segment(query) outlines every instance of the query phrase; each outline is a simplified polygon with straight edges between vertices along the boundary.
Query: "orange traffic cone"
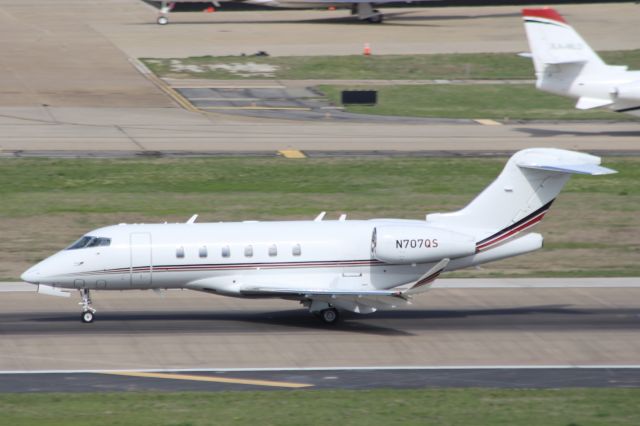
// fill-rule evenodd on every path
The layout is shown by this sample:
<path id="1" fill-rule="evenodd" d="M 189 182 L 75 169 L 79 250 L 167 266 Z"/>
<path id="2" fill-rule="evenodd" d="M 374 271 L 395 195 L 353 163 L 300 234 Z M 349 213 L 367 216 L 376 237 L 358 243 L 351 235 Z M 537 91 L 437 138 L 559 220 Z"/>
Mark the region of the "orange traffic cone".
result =
<path id="1" fill-rule="evenodd" d="M 366 56 L 370 56 L 371 54 L 371 50 L 369 42 L 364 44 L 364 49 L 363 54 Z"/>

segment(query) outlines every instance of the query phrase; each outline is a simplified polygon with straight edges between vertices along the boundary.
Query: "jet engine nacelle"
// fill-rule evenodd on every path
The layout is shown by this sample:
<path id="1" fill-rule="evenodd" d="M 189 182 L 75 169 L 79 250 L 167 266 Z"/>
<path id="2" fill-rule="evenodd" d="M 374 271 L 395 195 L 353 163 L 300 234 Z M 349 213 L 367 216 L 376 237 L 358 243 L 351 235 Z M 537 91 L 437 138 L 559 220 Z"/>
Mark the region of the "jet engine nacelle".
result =
<path id="1" fill-rule="evenodd" d="M 640 100 L 640 82 L 635 82 L 621 85 L 616 88 L 615 94 L 617 99 L 622 100 Z"/>
<path id="2" fill-rule="evenodd" d="M 416 225 L 391 225 L 374 228 L 372 238 L 372 256 L 376 259 L 386 263 L 398 264 L 425 263 L 438 261 L 444 258 L 456 258 L 470 255 L 475 253 L 476 249 L 475 239 L 471 236 L 461 234 L 433 227 Z"/>

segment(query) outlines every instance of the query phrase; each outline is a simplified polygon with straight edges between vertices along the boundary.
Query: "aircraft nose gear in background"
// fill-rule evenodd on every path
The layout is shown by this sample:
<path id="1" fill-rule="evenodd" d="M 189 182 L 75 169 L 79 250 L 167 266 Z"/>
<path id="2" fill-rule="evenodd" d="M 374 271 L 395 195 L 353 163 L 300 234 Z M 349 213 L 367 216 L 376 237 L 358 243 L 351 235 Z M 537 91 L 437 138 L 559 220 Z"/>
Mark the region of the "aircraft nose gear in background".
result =
<path id="1" fill-rule="evenodd" d="M 88 289 L 81 289 L 80 292 L 82 299 L 82 301 L 78 304 L 82 306 L 83 311 L 81 317 L 81 321 L 84 323 L 90 323 L 94 321 L 94 315 L 96 311 L 92 306 L 92 302 L 90 297 L 90 293 Z"/>

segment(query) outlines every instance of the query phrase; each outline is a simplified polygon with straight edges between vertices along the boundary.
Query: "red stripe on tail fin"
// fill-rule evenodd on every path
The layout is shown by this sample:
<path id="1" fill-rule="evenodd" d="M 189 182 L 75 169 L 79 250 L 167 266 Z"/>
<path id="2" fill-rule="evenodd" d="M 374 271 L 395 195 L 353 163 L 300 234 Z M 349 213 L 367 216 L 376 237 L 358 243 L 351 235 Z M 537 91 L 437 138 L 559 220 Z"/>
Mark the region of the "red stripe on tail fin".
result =
<path id="1" fill-rule="evenodd" d="M 522 13 L 524 17 L 536 17 L 543 18 L 555 21 L 562 23 L 568 23 L 564 19 L 555 9 L 551 8 L 541 8 L 537 9 L 523 9 Z"/>

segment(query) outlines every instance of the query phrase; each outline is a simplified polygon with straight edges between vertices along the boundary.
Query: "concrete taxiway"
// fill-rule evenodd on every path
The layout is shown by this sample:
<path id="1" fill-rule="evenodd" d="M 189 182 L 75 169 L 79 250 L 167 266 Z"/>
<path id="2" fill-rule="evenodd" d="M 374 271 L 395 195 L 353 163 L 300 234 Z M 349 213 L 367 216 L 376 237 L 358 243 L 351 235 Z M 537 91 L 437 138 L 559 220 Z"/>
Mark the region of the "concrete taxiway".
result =
<path id="1" fill-rule="evenodd" d="M 503 125 L 483 125 L 469 121 L 459 122 L 435 121 L 428 124 L 380 123 L 357 123 L 324 121 L 316 122 L 258 119 L 247 117 L 210 116 L 177 109 L 151 108 L 67 108 L 43 107 L 18 110 L 0 107 L 0 155 L 11 155 L 17 152 L 42 151 L 133 151 L 146 152 L 169 151 L 196 151 L 205 152 L 226 151 L 243 152 L 294 149 L 309 151 L 423 151 L 490 150 L 512 151 L 533 146 L 589 150 L 637 151 L 640 129 L 635 122 L 602 123 L 598 122 L 514 123 Z"/>
<path id="2" fill-rule="evenodd" d="M 579 279 L 481 280 L 441 280 L 443 286 L 415 299 L 414 304 L 401 309 L 364 316 L 348 313 L 337 327 L 325 326 L 294 302 L 278 300 L 250 300 L 227 298 L 186 291 L 169 291 L 160 297 L 151 292 L 95 292 L 93 299 L 98 312 L 95 324 L 82 324 L 75 294 L 71 299 L 38 295 L 32 292 L 2 292 L 0 298 L 0 371 L 59 370 L 112 370 L 220 368 L 268 368 L 317 367 L 340 368 L 355 366 L 383 367 L 398 366 L 474 366 L 625 365 L 640 364 L 640 282 L 634 278 L 623 279 L 590 279 L 582 286 Z"/>
<path id="3" fill-rule="evenodd" d="M 138 0 L 80 1 L 0 0 L 0 29 L 8 35 L 0 39 L 0 48 L 5 53 L 0 71 L 0 156 L 33 151 L 125 151 L 147 153 L 167 151 L 212 152 L 247 152 L 289 149 L 329 151 L 515 150 L 530 146 L 549 146 L 587 150 L 607 149 L 626 151 L 637 149 L 638 126 L 634 123 L 508 123 L 503 126 L 489 126 L 467 121 L 418 121 L 395 119 L 363 119 L 359 124 L 332 118 L 308 122 L 287 120 L 287 115 L 279 114 L 277 119 L 233 116 L 212 112 L 205 114 L 185 110 L 136 67 L 134 58 L 233 54 L 262 49 L 278 55 L 360 53 L 362 42 L 371 42 L 375 53 L 417 53 L 527 50 L 518 6 L 389 10 L 393 17 L 386 24 L 374 26 L 329 18 L 343 12 L 310 11 L 236 12 L 209 14 L 172 14 L 173 23 L 163 28 L 154 24 L 155 12 Z M 636 5 L 625 3 L 607 5 L 607 14 L 601 14 L 601 5 L 562 6 L 562 11 L 598 49 L 628 49 L 637 47 Z"/>

